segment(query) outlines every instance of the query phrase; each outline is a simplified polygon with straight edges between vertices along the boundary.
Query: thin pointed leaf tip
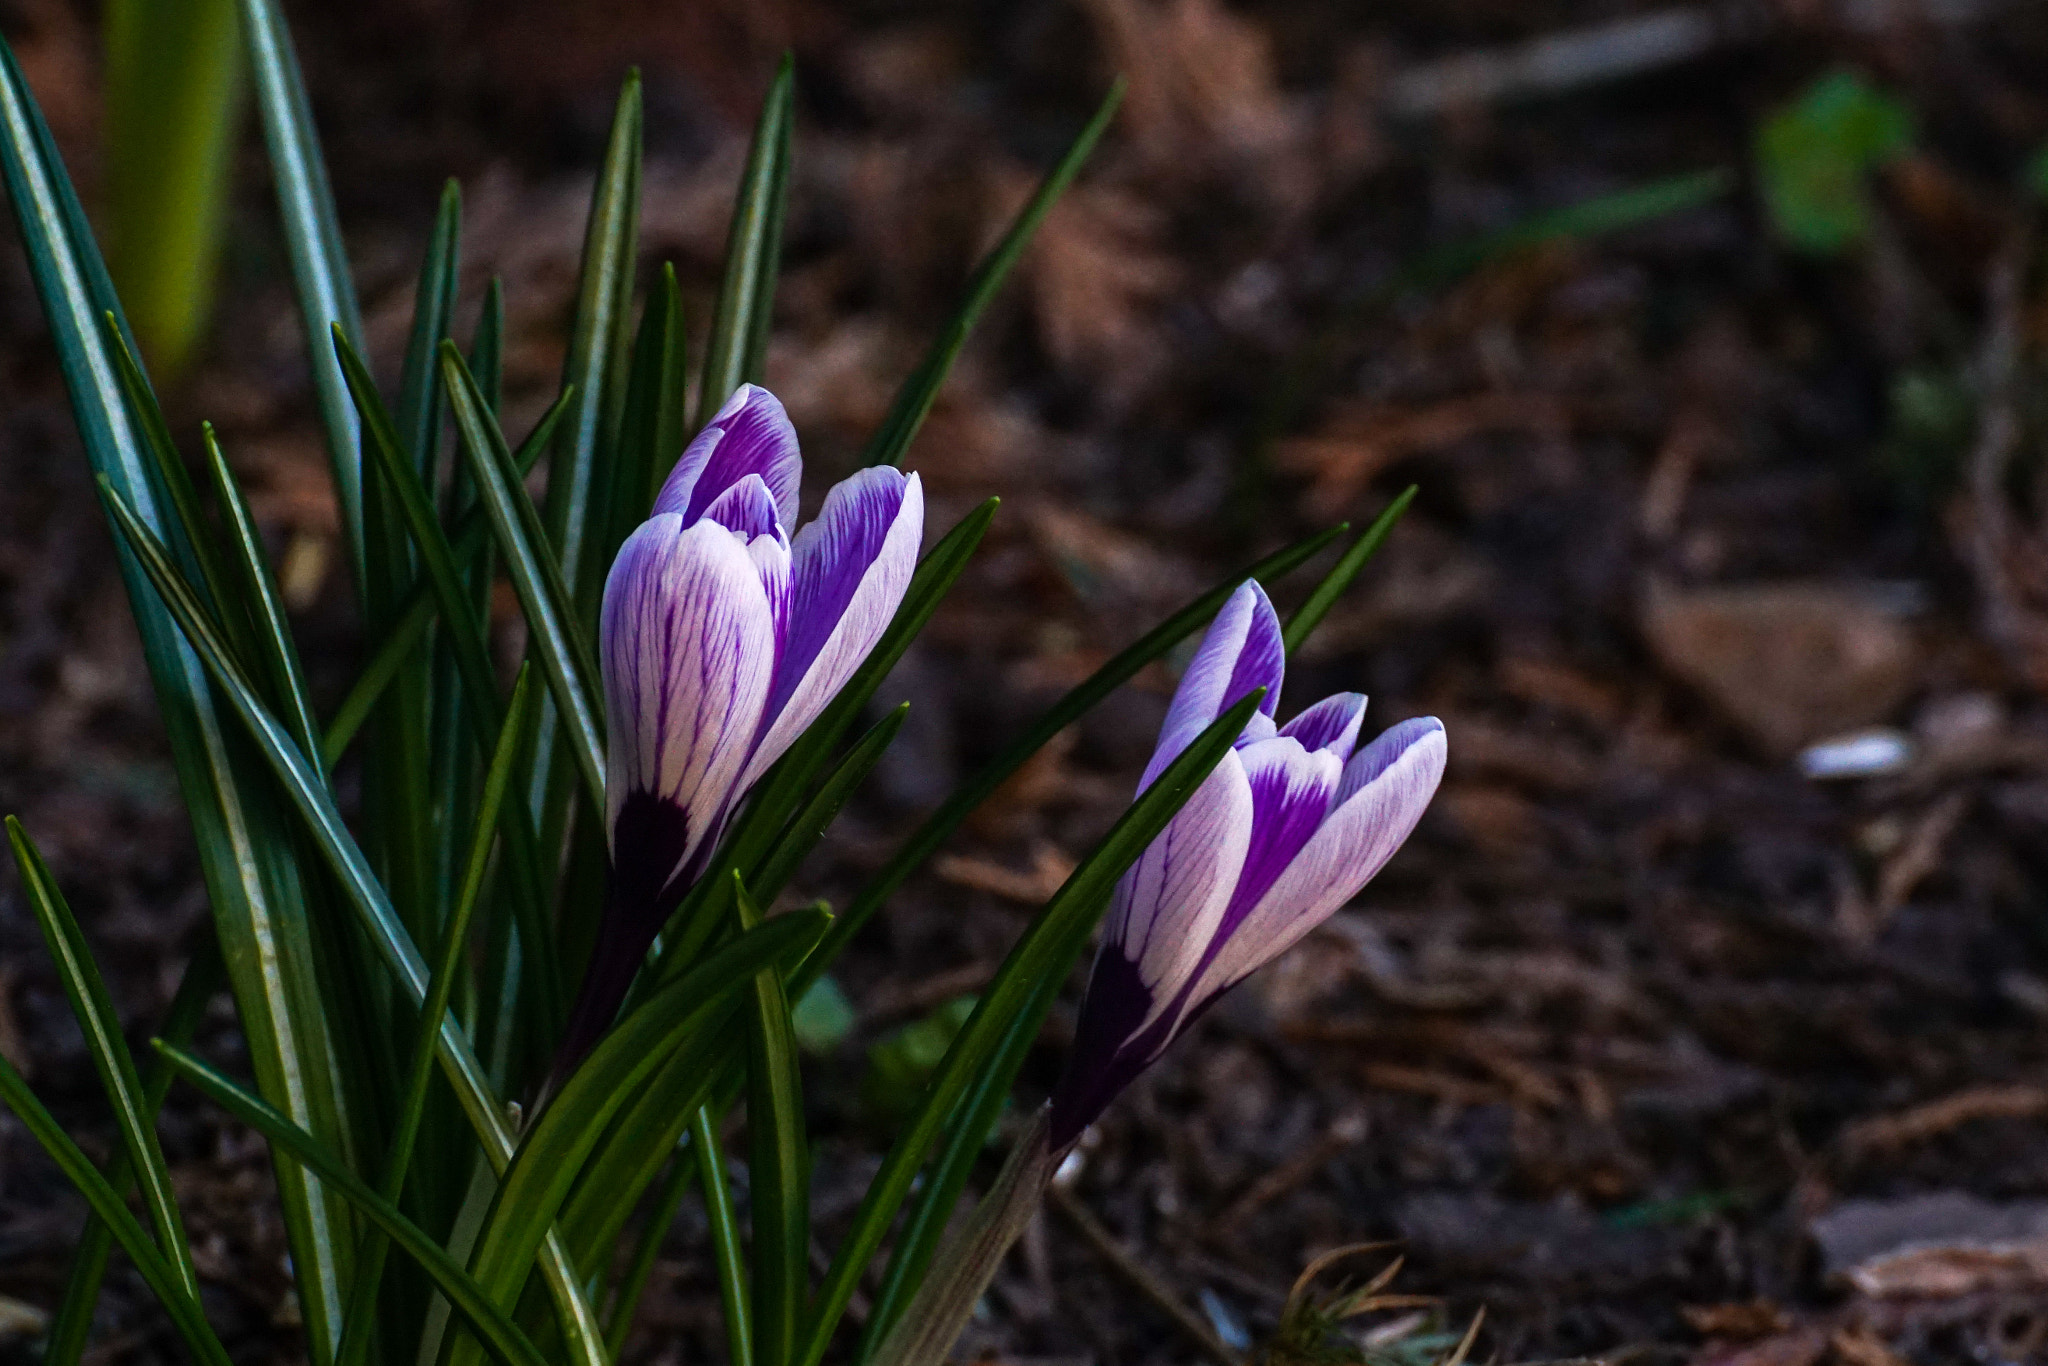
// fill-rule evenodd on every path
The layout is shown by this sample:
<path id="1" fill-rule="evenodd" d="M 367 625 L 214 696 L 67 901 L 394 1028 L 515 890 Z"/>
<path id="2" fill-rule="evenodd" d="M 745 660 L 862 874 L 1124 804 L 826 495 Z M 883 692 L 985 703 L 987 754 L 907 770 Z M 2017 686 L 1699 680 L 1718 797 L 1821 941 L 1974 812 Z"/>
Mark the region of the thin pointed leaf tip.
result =
<path id="1" fill-rule="evenodd" d="M 1082 1007 L 1074 1053 L 1053 1099 L 1049 1140 L 1055 1151 L 1073 1142 L 1121 1090 L 1224 992 L 1287 949 L 1359 892 L 1410 835 L 1439 784 L 1447 755 L 1445 729 L 1435 717 L 1403 721 L 1360 749 L 1356 744 L 1367 698 L 1354 692 L 1331 695 L 1280 727 L 1272 719 L 1286 661 L 1279 620 L 1259 584 L 1247 581 L 1221 610 L 1179 685 L 1140 791 L 1236 699 L 1263 685 L 1267 696 L 1229 753 L 1119 883 Z"/>
<path id="2" fill-rule="evenodd" d="M 866 468 L 829 490 L 817 518 L 792 534 L 802 466 L 797 437 L 781 403 L 763 387 L 742 385 L 687 447 L 658 493 L 652 515 L 622 545 L 606 583 L 600 618 L 600 652 L 609 734 L 605 793 L 613 878 L 597 946 L 567 1033 L 566 1055 L 573 1059 L 606 1028 L 662 922 L 706 867 L 729 818 L 753 786 L 844 686 L 889 625 L 911 581 L 923 533 L 923 500 L 919 477 L 887 467 Z"/>

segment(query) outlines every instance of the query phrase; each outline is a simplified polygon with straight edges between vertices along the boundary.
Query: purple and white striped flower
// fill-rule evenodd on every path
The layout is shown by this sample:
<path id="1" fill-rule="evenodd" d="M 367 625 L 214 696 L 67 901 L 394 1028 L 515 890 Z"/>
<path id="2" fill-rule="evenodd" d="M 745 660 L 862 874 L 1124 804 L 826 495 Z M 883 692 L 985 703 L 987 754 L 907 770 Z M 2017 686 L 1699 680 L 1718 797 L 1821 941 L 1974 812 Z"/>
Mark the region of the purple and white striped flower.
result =
<path id="1" fill-rule="evenodd" d="M 781 403 L 764 388 L 743 384 L 687 447 L 659 492 L 650 517 L 622 545 L 606 583 L 600 622 L 600 653 L 609 732 L 606 796 L 613 883 L 600 936 L 569 1031 L 568 1052 L 580 1053 L 609 1023 L 638 965 L 666 917 L 708 863 L 726 823 L 753 785 L 843 687 L 888 626 L 911 580 L 922 536 L 923 502 L 919 477 L 886 466 L 864 469 L 829 490 L 817 518 L 793 534 L 802 466 L 797 437 Z"/>
<path id="2" fill-rule="evenodd" d="M 1233 748 L 1119 883 L 1082 1008 L 1074 1052 L 1051 1104 L 1049 1142 L 1055 1152 L 1071 1144 L 1108 1103 L 1220 995 L 1288 948 L 1358 893 L 1407 839 L 1437 788 L 1447 755 L 1444 727 L 1433 717 L 1401 722 L 1361 749 L 1355 746 L 1367 698 L 1344 692 L 1322 700 L 1282 727 L 1273 720 L 1286 663 L 1280 622 L 1262 589 L 1247 581 L 1220 611 L 1178 687 L 1140 792 L 1232 703 L 1261 685 L 1268 693 Z"/>

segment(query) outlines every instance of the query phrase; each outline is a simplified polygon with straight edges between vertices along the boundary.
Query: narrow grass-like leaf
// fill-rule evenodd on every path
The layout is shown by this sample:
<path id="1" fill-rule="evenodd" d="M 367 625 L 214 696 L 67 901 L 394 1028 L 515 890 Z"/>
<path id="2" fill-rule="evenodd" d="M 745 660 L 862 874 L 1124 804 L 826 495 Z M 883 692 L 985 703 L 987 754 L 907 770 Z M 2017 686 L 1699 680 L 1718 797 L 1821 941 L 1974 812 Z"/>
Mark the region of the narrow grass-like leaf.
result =
<path id="1" fill-rule="evenodd" d="M 706 345 L 703 374 L 693 428 L 700 428 L 742 382 L 759 378 L 778 276 L 794 117 L 794 59 L 786 53 L 776 70 L 754 131 L 728 234 L 724 271 Z"/>
<path id="2" fill-rule="evenodd" d="M 921 1190 L 898 1237 L 863 1326 L 855 1362 L 869 1362 L 926 1274 L 991 1130 L 1008 1104 L 1012 1083 L 1039 1032 L 1049 1000 L 1057 995 L 1060 983 L 1048 977 L 1016 1017 L 987 1065 L 976 1074 L 945 1129 L 938 1155 L 930 1165 Z"/>
<path id="3" fill-rule="evenodd" d="M 282 596 L 268 565 L 265 549 L 251 510 L 224 457 L 211 424 L 202 425 L 202 439 L 210 479 L 233 552 L 231 567 L 250 618 L 253 652 L 266 668 L 276 700 L 294 737 L 309 756 L 318 754 L 320 730 Z"/>
<path id="4" fill-rule="evenodd" d="M 460 890 L 445 928 L 433 975 L 420 1013 L 397 1122 L 379 1188 L 380 1197 L 395 1207 L 403 1190 L 424 1112 L 442 1024 L 469 945 L 469 926 L 482 892 L 498 819 L 531 718 L 530 668 L 522 668 L 485 778 Z M 369 1350 L 388 1240 L 380 1232 L 359 1252 L 342 1347 L 337 1354 L 338 1366 L 358 1366 Z"/>
<path id="5" fill-rule="evenodd" d="M 327 727 L 321 749 L 328 768 L 337 763 L 372 712 L 399 668 L 416 650 L 438 611 L 434 588 L 430 580 L 418 583 L 399 611 L 396 622 L 373 653 Z M 514 464 L 523 480 L 568 409 L 572 394 L 560 395 L 514 454 Z M 472 509 L 463 518 L 450 542 L 457 561 L 467 563 L 490 542 L 491 530 L 481 509 Z"/>
<path id="6" fill-rule="evenodd" d="M 503 280 L 494 274 L 487 286 L 472 344 L 470 365 L 485 402 L 494 414 L 499 412 L 502 400 L 505 320 Z M 569 399 L 565 392 L 558 401 Z"/>
<path id="7" fill-rule="evenodd" d="M 347 1123 L 311 959 L 303 891 L 268 793 L 250 791 L 248 757 L 217 713 L 203 668 L 155 597 L 135 556 L 116 552 L 172 752 L 256 1076 L 265 1092 L 316 1133 L 341 1135 Z M 181 563 L 193 564 L 189 542 L 162 512 L 165 496 L 124 399 L 104 337 L 103 319 L 120 311 L 81 208 L 11 49 L 0 41 L 0 168 L 88 461 L 132 504 L 145 524 L 169 534 Z M 290 1245 L 313 1366 L 325 1363 L 339 1306 L 346 1207 L 320 1192 L 296 1167 L 278 1169 L 280 1213 Z"/>
<path id="8" fill-rule="evenodd" d="M 673 264 L 666 262 L 647 300 L 634 346 L 621 419 L 608 550 L 611 555 L 639 522 L 645 520 L 662 481 L 685 444 L 687 372 L 680 289 Z"/>
<path id="9" fill-rule="evenodd" d="M 197 1300 L 199 1286 L 172 1183 L 139 1076 L 120 1028 L 118 1015 L 83 934 L 54 878 L 19 821 L 8 815 L 4 824 L 26 895 L 109 1102 L 131 1167 L 138 1177 L 143 1204 L 155 1233 L 157 1245 L 187 1295 Z"/>
<path id="10" fill-rule="evenodd" d="M 156 1046 L 183 1078 L 213 1102 L 329 1182 L 417 1263 L 491 1352 L 504 1366 L 548 1366 L 526 1336 L 482 1294 L 475 1281 L 429 1236 L 351 1171 L 343 1159 L 272 1107 L 211 1066 L 181 1050 L 157 1040 Z"/>
<path id="11" fill-rule="evenodd" d="M 818 911 L 787 914 L 740 936 L 671 986 L 657 993 L 609 1032 L 572 1074 L 530 1127 L 501 1183 L 471 1261 L 476 1280 L 497 1303 L 509 1309 L 515 1303 L 541 1239 L 609 1120 L 655 1073 L 679 1055 L 695 1060 L 699 1095 L 682 1099 L 693 1110 L 716 1074 L 721 1021 L 731 1016 L 755 973 L 793 960 L 814 946 L 827 918 Z"/>
<path id="12" fill-rule="evenodd" d="M 886 417 L 867 442 L 859 462 L 864 465 L 900 464 L 974 326 L 1030 243 L 1047 213 L 1070 185 L 1112 121 L 1127 84 L 1119 77 L 1091 119 L 1012 221 L 1003 236 L 976 267 L 960 305 L 932 343 L 920 364 L 899 390 Z"/>
<path id="13" fill-rule="evenodd" d="M 694 1153 L 678 1150 L 670 1163 L 670 1173 L 654 1199 L 630 1262 L 615 1286 L 606 1329 L 606 1347 L 614 1362 L 619 1358 L 630 1335 L 639 1302 L 682 1203 L 699 1175 Z M 724 1290 L 721 1267 L 721 1293 Z"/>
<path id="14" fill-rule="evenodd" d="M 215 684 L 248 730 L 358 916 L 372 944 L 415 1004 L 423 1001 L 430 979 L 426 967 L 315 770 L 236 668 L 198 610 L 192 591 L 149 530 L 103 476 L 99 487 L 114 524 Z M 516 1146 L 502 1109 L 459 1023 L 444 1018 L 440 1036 L 441 1064 L 494 1170 L 504 1170 Z M 579 1363 L 594 1366 L 603 1361 L 601 1327 L 558 1240 L 551 1235 L 543 1268 Z"/>
<path id="15" fill-rule="evenodd" d="M 1287 621 L 1283 635 L 1285 650 L 1290 657 L 1316 628 L 1376 553 L 1416 495 L 1418 486 L 1410 485 L 1393 502 L 1354 542 Z"/>
<path id="16" fill-rule="evenodd" d="M 1145 790 L 1040 911 L 1004 961 L 935 1072 L 916 1115 L 901 1132 L 867 1190 L 813 1303 L 801 1353 L 794 1359 L 805 1366 L 822 1362 L 843 1312 L 870 1260 L 884 1239 L 931 1146 L 974 1079 L 992 1061 L 1018 1015 L 1027 1009 L 1045 982 L 1063 982 L 1107 904 L 1113 885 L 1174 816 L 1233 744 L 1266 692 L 1260 687 L 1232 706 L 1209 727 Z"/>
<path id="17" fill-rule="evenodd" d="M 722 1311 L 726 1320 L 729 1366 L 754 1366 L 753 1338 L 749 1288 L 746 1283 L 739 1227 L 722 1146 L 711 1107 L 700 1106 L 692 1118 L 692 1138 L 713 1248 L 714 1263 L 719 1282 Z"/>
<path id="18" fill-rule="evenodd" d="M 206 1320 L 196 1298 L 187 1292 L 179 1276 L 106 1180 L 37 1099 L 13 1064 L 0 1054 L 0 1103 L 4 1103 L 49 1155 L 65 1177 L 83 1194 L 95 1215 L 106 1224 L 168 1313 L 193 1356 L 204 1366 L 231 1366 L 228 1356 Z"/>
<path id="19" fill-rule="evenodd" d="M 1198 597 L 1115 656 L 1059 700 L 1026 731 L 961 785 L 904 843 L 895 855 L 866 884 L 842 917 L 836 920 L 820 949 L 792 981 L 792 993 L 799 995 L 826 969 L 846 943 L 941 846 L 974 810 L 1052 739 L 1145 667 L 1204 626 L 1245 579 L 1271 582 L 1307 562 L 1347 530 L 1342 524 L 1270 554 Z"/>
<path id="20" fill-rule="evenodd" d="M 628 73 L 619 96 L 586 227 L 578 292 L 561 383 L 577 393 L 569 419 L 560 430 L 550 462 L 545 513 L 547 536 L 560 565 L 564 602 L 576 605 L 578 623 L 594 619 L 597 589 L 601 589 L 604 567 L 596 558 L 609 528 L 606 459 L 617 432 L 628 342 L 641 178 L 643 109 L 641 78 L 637 70 Z"/>
<path id="21" fill-rule="evenodd" d="M 803 858 L 816 846 L 853 792 L 880 761 L 908 715 L 910 704 L 904 701 L 852 745 L 800 811 L 796 814 L 758 865 L 745 871 L 746 882 L 766 901 L 778 895 Z"/>
<path id="22" fill-rule="evenodd" d="M 451 178 L 444 187 L 416 289 L 413 321 L 402 369 L 400 392 L 395 418 L 403 448 L 412 458 L 418 478 L 430 488 L 436 472 L 441 400 L 438 346 L 451 332 L 460 274 L 461 200 L 459 185 Z M 351 339 L 338 325 L 333 329 L 345 342 Z"/>
<path id="23" fill-rule="evenodd" d="M 771 966 L 754 974 L 746 1012 L 750 1197 L 753 1239 L 752 1316 L 757 1360 L 765 1366 L 784 1366 L 794 1348 L 805 1297 L 809 1237 L 809 1167 L 797 1050 L 781 973 Z M 761 913 L 736 874 L 734 894 L 740 927 L 750 931 L 761 924 Z"/>
<path id="24" fill-rule="evenodd" d="M 362 471 L 354 412 L 327 339 L 330 326 L 340 325 L 361 350 L 362 329 L 359 310 L 309 104 L 285 19 L 275 0 L 242 0 L 243 29 L 276 190 L 285 243 L 307 340 L 308 357 L 326 435 L 338 501 L 359 593 L 365 582 L 366 555 Z"/>
<path id="25" fill-rule="evenodd" d="M 448 343 L 442 353 L 444 373 L 469 469 L 527 620 L 532 644 L 567 732 L 568 744 L 594 810 L 604 811 L 604 744 L 602 723 L 595 700 L 600 694 L 597 674 L 554 554 L 529 498 L 517 479 L 511 455 L 458 350 Z"/>
<path id="26" fill-rule="evenodd" d="M 658 981 L 686 967 L 721 922 L 733 869 L 749 867 L 765 855 L 793 815 L 839 741 L 964 570 L 1000 503 L 992 498 L 965 517 L 921 559 L 890 626 L 842 690 L 760 782 L 745 811 L 702 880 L 671 917 L 658 960 Z"/>
<path id="27" fill-rule="evenodd" d="M 445 638 L 451 650 L 460 691 L 445 700 L 460 703 L 473 736 L 442 737 L 450 747 L 468 745 L 472 737 L 480 751 L 489 745 L 488 733 L 500 729 L 502 717 L 483 627 L 475 614 L 472 594 L 462 575 L 423 485 L 398 444 L 398 436 L 365 367 L 337 329 L 333 339 L 338 359 L 362 418 L 368 446 L 385 489 L 393 496 L 405 521 L 438 604 Z M 517 803 L 506 809 L 508 876 L 524 947 L 520 958 L 533 1037 L 552 1040 L 559 1029 L 564 1008 L 552 925 L 548 918 L 542 862 L 525 804 Z M 437 724 L 455 724 L 447 717 L 437 717 Z"/>
<path id="28" fill-rule="evenodd" d="M 230 641 L 241 651 L 249 650 L 249 638 L 236 614 L 243 603 L 227 573 L 226 564 L 200 506 L 198 497 L 151 387 L 128 345 L 113 314 L 102 315 L 102 337 L 117 374 L 129 412 L 152 460 L 169 508 L 188 543 L 213 611 L 230 628 Z"/>
<path id="29" fill-rule="evenodd" d="M 43 1366 L 77 1366 L 90 1336 L 99 1291 L 114 1242 L 109 1226 L 96 1215 L 89 1215 L 74 1250 L 65 1288 L 43 1343 Z M 217 943 L 210 932 L 200 935 L 158 1034 L 182 1046 L 190 1041 L 225 975 Z M 143 1104 L 152 1121 L 160 1110 L 174 1076 L 162 1059 L 153 1057 L 143 1085 Z M 135 1175 L 124 1153 L 106 1168 L 106 1181 L 117 1197 L 124 1197 Z"/>
<path id="30" fill-rule="evenodd" d="M 437 603 L 446 638 L 453 649 L 473 705 L 484 705 L 485 726 L 497 724 L 497 703 L 487 646 L 450 546 L 438 520 L 427 489 L 409 461 L 402 435 L 385 409 L 371 376 L 338 327 L 329 339 L 365 431 L 365 443 L 404 520 Z"/>

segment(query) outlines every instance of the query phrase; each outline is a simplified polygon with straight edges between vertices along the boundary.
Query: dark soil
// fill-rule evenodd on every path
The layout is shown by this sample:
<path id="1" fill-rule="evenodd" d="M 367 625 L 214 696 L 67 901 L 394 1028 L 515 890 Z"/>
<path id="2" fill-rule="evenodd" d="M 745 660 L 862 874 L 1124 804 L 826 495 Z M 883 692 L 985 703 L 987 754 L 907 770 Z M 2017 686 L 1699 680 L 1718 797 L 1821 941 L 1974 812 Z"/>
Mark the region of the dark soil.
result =
<path id="1" fill-rule="evenodd" d="M 897 681 L 915 705 L 896 752 L 798 886 L 840 901 L 940 794 L 1115 648 L 1233 566 L 1336 518 L 1368 519 L 1411 482 L 1421 493 L 1374 566 L 1297 662 L 1285 710 L 1344 686 L 1370 691 L 1377 726 L 1427 711 L 1450 728 L 1451 774 L 1416 838 L 1358 903 L 1218 1010 L 1104 1118 L 1062 1203 L 1092 1212 L 1122 1250 L 1111 1258 L 1056 1209 L 1024 1240 L 962 1348 L 1008 1360 L 1191 1361 L 1202 1349 L 1136 1286 L 1140 1266 L 1225 1336 L 1264 1340 L 1301 1268 L 1339 1245 L 1400 1239 L 1399 1292 L 1442 1297 L 1442 1310 L 1388 1309 L 1353 1325 L 1411 1361 L 1485 1307 L 1482 1357 L 1815 1364 L 2040 1359 L 2048 1332 L 2048 1255 L 1883 1294 L 1817 1250 L 1814 1223 L 1913 1195 L 1967 1192 L 1996 1207 L 2048 1197 L 2048 649 L 2038 346 L 2048 327 L 2019 169 L 2048 134 L 2048 20 L 2036 5 L 1822 2 L 1728 8 L 1707 53 L 1618 78 L 1413 112 L 1432 60 L 1651 13 L 1644 3 L 1027 0 L 1012 4 L 359 3 L 292 7 L 379 361 L 395 364 L 438 181 L 464 182 L 470 309 L 490 273 L 507 279 L 513 428 L 553 392 L 590 171 L 626 64 L 649 80 L 644 257 L 678 264 L 694 325 L 706 318 L 748 118 L 779 49 L 796 51 L 803 117 L 770 379 L 804 432 L 814 494 L 843 473 L 983 245 L 1121 69 L 1133 82 L 1119 125 L 981 330 L 913 453 L 941 526 L 991 492 L 1006 499 L 998 530 Z M 206 906 L 125 604 L 24 267 L 10 245 L 0 273 L 0 807 L 24 818 L 85 919 L 139 1040 L 162 1011 Z M 1150 746 L 1170 682 L 1154 670 L 1038 759 L 878 921 L 839 974 L 860 1023 L 812 1079 L 827 1246 L 887 1137 L 862 1050 L 983 981 L 1042 896 L 1117 814 Z M 331 547 L 335 524 L 259 148 L 251 139 L 214 345 L 173 406 L 181 435 L 215 419 L 285 565 L 321 695 L 338 698 L 360 649 Z M 1876 175 L 1868 242 L 1833 258 L 1797 255 L 1772 234 L 1748 170 L 1759 120 L 1830 68 L 1852 65 L 1916 110 L 1915 146 Z M 240 1361 L 289 1356 L 291 1302 L 263 1147 L 181 1092 L 164 1119 L 216 1317 Z M 84 1049 L 13 885 L 0 898 L 0 1047 L 89 1140 L 110 1137 Z M 1382 288 L 1426 253 L 1649 179 L 1722 166 L 1741 173 L 1730 193 L 1624 232 L 1505 253 L 1407 289 Z M 11 1120 L 0 1123 L 0 1294 L 53 1305 L 82 1209 Z M 16 0 L 0 14 L 83 180 L 94 165 L 94 28 L 63 0 Z M 628 1358 L 701 1362 L 723 1352 L 700 1217 L 685 1209 Z M 1875 724 L 1910 756 L 1885 775 L 1825 783 L 1801 775 L 1802 747 Z M 95 1362 L 177 1353 L 137 1280 L 111 1284 Z M 1035 1094 L 1054 1080 L 1071 1016 L 1057 1017 L 1026 1078 Z M 204 1042 L 232 1062 L 233 1021 L 223 998 Z M 1968 1228 L 1928 1234 L 1967 1255 Z M 1360 1280 L 1397 1250 L 1347 1264 Z"/>

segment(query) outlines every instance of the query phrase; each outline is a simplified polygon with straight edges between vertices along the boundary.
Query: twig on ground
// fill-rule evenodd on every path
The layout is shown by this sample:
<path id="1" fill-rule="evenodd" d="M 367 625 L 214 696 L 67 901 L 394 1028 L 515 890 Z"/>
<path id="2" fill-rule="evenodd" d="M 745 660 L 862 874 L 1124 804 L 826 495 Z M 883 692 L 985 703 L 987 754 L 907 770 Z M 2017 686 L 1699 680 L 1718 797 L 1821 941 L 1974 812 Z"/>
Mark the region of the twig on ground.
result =
<path id="1" fill-rule="evenodd" d="M 1718 4 L 1678 6 L 1605 23 L 1546 34 L 1517 45 L 1471 51 L 1415 66 L 1391 79 L 1385 105 L 1394 115 L 1415 118 L 1487 104 L 1559 95 L 1684 64 L 1729 47 L 1755 43 L 1786 25 L 1782 9 L 1745 0 Z M 1841 0 L 1812 8 L 1815 22 L 1861 32 L 1876 32 L 1911 24 L 1958 25 L 1986 17 L 2002 7 L 2003 0 Z"/>
<path id="2" fill-rule="evenodd" d="M 1243 1366 L 1238 1355 L 1225 1345 L 1206 1322 L 1176 1296 L 1168 1285 L 1134 1257 L 1073 1194 L 1056 1185 L 1048 1189 L 1049 1202 L 1065 1216 L 1086 1242 L 1120 1275 L 1165 1314 L 1188 1339 L 1220 1366 Z"/>
<path id="3" fill-rule="evenodd" d="M 1929 1139 L 1972 1121 L 1991 1118 L 2031 1118 L 2048 1113 L 2048 1088 L 2026 1085 L 1974 1087 L 1900 1112 L 1861 1120 L 1845 1128 L 1838 1139 L 1841 1150 L 1852 1159 L 1894 1149 Z"/>

